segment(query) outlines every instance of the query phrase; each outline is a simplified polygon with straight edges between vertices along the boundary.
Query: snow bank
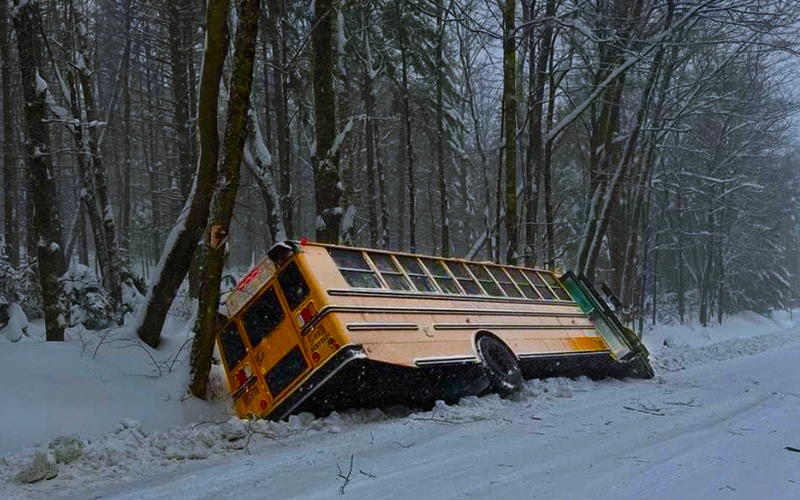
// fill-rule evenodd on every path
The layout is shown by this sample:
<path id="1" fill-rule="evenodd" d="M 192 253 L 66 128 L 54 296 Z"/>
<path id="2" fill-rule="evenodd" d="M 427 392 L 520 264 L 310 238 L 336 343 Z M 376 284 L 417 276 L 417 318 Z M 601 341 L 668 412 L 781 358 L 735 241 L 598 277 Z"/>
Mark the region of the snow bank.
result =
<path id="1" fill-rule="evenodd" d="M 526 381 L 521 391 L 504 400 L 495 395 L 464 398 L 457 406 L 438 402 L 431 411 L 416 411 L 401 407 L 340 412 L 321 419 L 307 413 L 290 417 L 286 422 L 251 421 L 232 418 L 229 397 L 223 394 L 210 403 L 186 398 L 189 335 L 185 320 L 171 315 L 158 351 L 141 345 L 125 328 L 94 333 L 81 328 L 69 329 L 66 343 L 44 343 L 41 322 L 32 322 L 32 336 L 17 343 L 0 344 L 0 379 L 25 383 L 0 383 L 0 498 L 52 498 L 83 490 L 174 473 L 208 463 L 241 457 L 257 447 L 260 454 L 270 454 L 289 445 L 313 454 L 319 436 L 342 434 L 344 441 L 368 431 L 399 434 L 413 428 L 427 433 L 457 425 L 478 434 L 493 426 L 524 422 L 534 426 L 533 435 L 541 434 L 544 419 L 579 393 L 600 394 L 631 386 L 631 380 L 554 379 Z M 660 327 L 646 333 L 645 340 L 653 355 L 654 366 L 665 378 L 671 372 L 762 352 L 800 341 L 800 336 L 788 314 L 769 319 L 753 315 L 742 315 L 725 326 L 706 329 L 688 326 Z M 652 397 L 663 380 L 638 386 L 642 400 Z M 223 384 L 218 370 L 214 375 L 217 385 Z"/>

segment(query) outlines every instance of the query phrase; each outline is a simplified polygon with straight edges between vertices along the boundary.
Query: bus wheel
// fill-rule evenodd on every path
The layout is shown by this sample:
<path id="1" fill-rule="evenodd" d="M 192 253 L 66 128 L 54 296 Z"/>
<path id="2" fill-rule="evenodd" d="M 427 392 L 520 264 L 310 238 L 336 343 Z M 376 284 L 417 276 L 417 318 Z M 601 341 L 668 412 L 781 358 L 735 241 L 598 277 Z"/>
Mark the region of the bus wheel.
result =
<path id="1" fill-rule="evenodd" d="M 477 346 L 484 370 L 489 380 L 492 389 L 503 398 L 507 397 L 521 388 L 523 381 L 523 377 L 518 363 L 512 352 L 502 343 L 494 337 L 484 336 L 478 339 Z"/>

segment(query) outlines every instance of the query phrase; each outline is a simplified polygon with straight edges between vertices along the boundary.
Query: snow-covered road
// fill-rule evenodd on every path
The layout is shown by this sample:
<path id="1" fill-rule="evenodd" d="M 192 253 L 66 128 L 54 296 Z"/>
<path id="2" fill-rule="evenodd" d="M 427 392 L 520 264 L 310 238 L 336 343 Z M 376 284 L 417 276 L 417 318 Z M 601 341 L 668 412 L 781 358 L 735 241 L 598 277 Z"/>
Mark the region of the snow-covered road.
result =
<path id="1" fill-rule="evenodd" d="M 690 326 L 654 331 L 648 337 L 658 374 L 654 380 L 532 380 L 508 401 L 494 395 L 466 399 L 456 406 L 439 405 L 431 412 L 363 410 L 317 419 L 305 414 L 282 423 L 230 421 L 161 426 L 127 420 L 102 437 L 91 437 L 91 424 L 102 429 L 123 415 L 152 420 L 156 410 L 201 415 L 173 399 L 161 397 L 169 378 L 144 379 L 110 372 L 114 351 L 107 351 L 105 361 L 58 351 L 58 360 L 83 377 L 102 366 L 101 386 L 110 394 L 130 395 L 133 385 L 154 395 L 152 400 L 138 397 L 144 407 L 140 411 L 96 400 L 97 419 L 84 421 L 88 405 L 84 400 L 73 409 L 62 400 L 64 426 L 84 435 L 82 457 L 69 464 L 60 464 L 56 478 L 25 485 L 13 479 L 34 454 L 36 447 L 0 450 L 0 498 L 139 499 L 444 499 L 734 499 L 797 500 L 800 496 L 800 454 L 785 448 L 800 449 L 800 332 L 792 320 L 770 321 L 754 316 L 740 319 L 738 324 L 700 330 Z M 14 419 L 12 427 L 27 436 L 48 435 L 37 419 Z"/>
<path id="2" fill-rule="evenodd" d="M 800 449 L 800 344 L 793 342 L 756 355 L 732 355 L 727 361 L 700 363 L 683 371 L 663 372 L 652 381 L 628 380 L 529 381 L 524 392 L 509 402 L 493 396 L 469 399 L 452 408 L 443 405 L 430 412 L 389 419 L 378 412 L 364 412 L 305 424 L 295 419 L 290 434 L 274 442 L 262 440 L 250 445 L 250 453 L 198 464 L 179 473 L 68 495 L 75 498 L 134 499 L 235 499 L 288 498 L 321 499 L 345 498 L 410 498 L 675 499 L 800 499 L 800 454 L 784 449 L 788 446 Z"/>

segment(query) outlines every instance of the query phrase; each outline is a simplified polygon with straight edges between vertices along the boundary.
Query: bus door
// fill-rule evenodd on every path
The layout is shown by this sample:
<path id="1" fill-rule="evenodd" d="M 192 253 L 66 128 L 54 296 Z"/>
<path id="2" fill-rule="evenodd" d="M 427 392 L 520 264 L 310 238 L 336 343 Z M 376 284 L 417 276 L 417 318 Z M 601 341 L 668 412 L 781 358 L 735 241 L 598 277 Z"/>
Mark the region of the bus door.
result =
<path id="1" fill-rule="evenodd" d="M 582 311 L 588 315 L 592 323 L 608 345 L 615 359 L 620 360 L 627 360 L 634 355 L 630 342 L 625 336 L 624 328 L 612 311 L 584 276 L 577 276 L 571 272 L 567 272 L 559 280 L 577 303 Z"/>

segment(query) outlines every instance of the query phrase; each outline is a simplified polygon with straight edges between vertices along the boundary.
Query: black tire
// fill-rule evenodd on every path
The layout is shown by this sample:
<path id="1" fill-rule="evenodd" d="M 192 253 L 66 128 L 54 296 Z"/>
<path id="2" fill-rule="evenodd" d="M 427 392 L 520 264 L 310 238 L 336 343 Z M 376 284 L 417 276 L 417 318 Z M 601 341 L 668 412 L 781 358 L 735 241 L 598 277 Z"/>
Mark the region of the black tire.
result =
<path id="1" fill-rule="evenodd" d="M 477 349 L 482 362 L 482 366 L 486 375 L 489 380 L 491 389 L 504 398 L 519 390 L 523 383 L 523 376 L 516 358 L 507 346 L 492 336 L 482 336 L 477 341 Z"/>

